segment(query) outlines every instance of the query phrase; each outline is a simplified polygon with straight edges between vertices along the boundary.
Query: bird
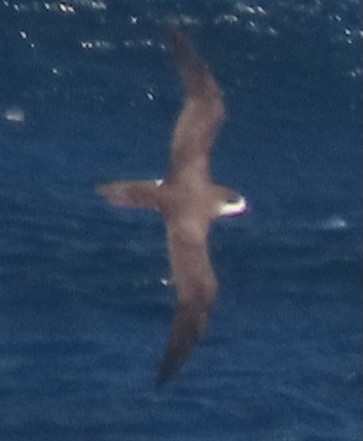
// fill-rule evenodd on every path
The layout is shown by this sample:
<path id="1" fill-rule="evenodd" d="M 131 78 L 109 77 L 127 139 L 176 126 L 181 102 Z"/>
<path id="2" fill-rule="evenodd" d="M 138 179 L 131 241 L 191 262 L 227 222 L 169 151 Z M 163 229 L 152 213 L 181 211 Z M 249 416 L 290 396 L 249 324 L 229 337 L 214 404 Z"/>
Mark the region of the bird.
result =
<path id="1" fill-rule="evenodd" d="M 105 198 L 111 204 L 122 207 L 149 208 L 160 212 L 165 219 L 172 280 L 176 288 L 178 302 L 165 350 L 158 369 L 156 384 L 162 385 L 173 377 L 189 358 L 200 335 L 204 332 L 210 311 L 218 289 L 218 283 L 210 260 L 208 248 L 208 233 L 213 220 L 220 216 L 240 215 L 246 211 L 248 204 L 245 197 L 231 189 L 215 184 L 210 176 L 209 157 L 219 128 L 225 117 L 225 108 L 221 90 L 205 62 L 200 59 L 184 31 L 179 29 L 170 29 L 169 34 L 169 47 L 184 88 L 184 102 L 173 132 L 170 147 L 170 164 L 168 172 L 164 179 L 104 182 L 98 186 L 98 194 Z"/>

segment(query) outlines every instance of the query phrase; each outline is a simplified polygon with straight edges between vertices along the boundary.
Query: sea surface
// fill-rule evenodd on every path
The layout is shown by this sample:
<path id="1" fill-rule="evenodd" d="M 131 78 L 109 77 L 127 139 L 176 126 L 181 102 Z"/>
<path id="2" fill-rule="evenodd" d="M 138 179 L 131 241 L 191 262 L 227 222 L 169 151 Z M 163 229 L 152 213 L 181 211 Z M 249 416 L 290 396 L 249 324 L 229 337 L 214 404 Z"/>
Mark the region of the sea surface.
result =
<path id="1" fill-rule="evenodd" d="M 88 0 L 0 0 L 0 441 L 135 441 L 158 440 L 189 441 L 360 441 L 362 434 L 361 367 L 362 331 L 362 200 L 361 196 L 362 132 L 362 18 L 359 0 L 194 1 Z M 224 93 L 228 116 L 215 145 L 211 160 L 214 179 L 246 195 L 251 208 L 245 216 L 217 220 L 210 234 L 210 251 L 221 288 L 206 332 L 179 376 L 159 390 L 155 386 L 155 375 L 166 342 L 176 302 L 174 287 L 166 282 L 170 276 L 163 218 L 153 212 L 116 209 L 107 205 L 95 192 L 96 184 L 106 179 L 159 178 L 167 173 L 169 141 L 183 98 L 180 81 L 166 48 L 166 29 L 169 23 L 182 26 L 215 75 Z"/>

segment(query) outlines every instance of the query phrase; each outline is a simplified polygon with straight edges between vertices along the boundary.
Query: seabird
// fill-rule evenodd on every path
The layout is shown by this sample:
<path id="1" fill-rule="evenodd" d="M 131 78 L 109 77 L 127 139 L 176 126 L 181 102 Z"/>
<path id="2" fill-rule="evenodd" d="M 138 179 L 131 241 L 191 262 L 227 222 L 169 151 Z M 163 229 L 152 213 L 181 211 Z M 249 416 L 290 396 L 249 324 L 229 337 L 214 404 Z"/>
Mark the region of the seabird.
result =
<path id="1" fill-rule="evenodd" d="M 166 221 L 170 262 L 173 282 L 177 289 L 178 303 L 169 338 L 158 372 L 157 383 L 161 384 L 168 380 L 189 357 L 197 338 L 205 328 L 210 309 L 219 287 L 209 259 L 207 237 L 212 221 L 219 216 L 241 214 L 247 209 L 247 203 L 244 197 L 230 189 L 214 184 L 209 174 L 209 155 L 219 127 L 226 115 L 221 92 L 215 80 L 205 64 L 196 55 L 183 32 L 178 30 L 172 30 L 170 41 L 171 50 L 185 89 L 185 102 L 176 124 L 171 142 L 171 156 L 169 173 L 165 179 L 133 181 L 115 181 L 103 184 L 98 187 L 98 193 L 107 199 L 112 205 L 154 209 L 161 212 Z"/>

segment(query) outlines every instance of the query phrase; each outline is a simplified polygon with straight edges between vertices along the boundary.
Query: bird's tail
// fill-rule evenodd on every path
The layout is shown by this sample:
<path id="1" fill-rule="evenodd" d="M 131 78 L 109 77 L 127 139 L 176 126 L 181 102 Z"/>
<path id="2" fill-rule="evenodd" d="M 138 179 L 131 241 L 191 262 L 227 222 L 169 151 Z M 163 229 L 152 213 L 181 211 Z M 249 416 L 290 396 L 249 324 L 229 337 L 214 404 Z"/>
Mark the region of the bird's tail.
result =
<path id="1" fill-rule="evenodd" d="M 154 180 L 126 181 L 112 181 L 98 185 L 97 190 L 98 194 L 106 198 L 109 203 L 117 206 L 141 208 L 147 208 L 156 210 L 160 210 L 159 198 L 159 189 L 163 181 L 159 179 Z"/>

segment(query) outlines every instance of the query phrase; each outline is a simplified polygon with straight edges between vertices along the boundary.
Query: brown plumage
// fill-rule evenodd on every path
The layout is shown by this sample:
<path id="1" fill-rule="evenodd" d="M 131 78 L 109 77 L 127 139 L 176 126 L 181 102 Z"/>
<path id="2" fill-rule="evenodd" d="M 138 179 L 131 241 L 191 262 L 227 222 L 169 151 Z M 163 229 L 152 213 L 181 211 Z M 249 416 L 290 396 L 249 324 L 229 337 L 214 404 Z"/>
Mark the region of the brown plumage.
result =
<path id="1" fill-rule="evenodd" d="M 218 216 L 226 214 L 241 214 L 246 208 L 246 203 L 243 197 L 228 189 L 213 184 L 209 172 L 209 154 L 219 127 L 224 118 L 225 112 L 221 93 L 213 77 L 206 66 L 200 61 L 192 51 L 185 35 L 179 31 L 172 31 L 170 41 L 173 57 L 182 79 L 185 90 L 185 102 L 174 131 L 171 143 L 171 163 L 169 173 L 165 180 L 145 181 L 117 181 L 102 185 L 97 190 L 111 203 L 121 206 L 147 207 L 161 211 L 165 218 L 167 226 L 169 252 L 172 275 L 178 293 L 178 304 L 170 335 L 158 374 L 158 384 L 162 383 L 169 379 L 190 356 L 196 340 L 205 328 L 210 308 L 214 300 L 218 286 L 209 258 L 207 238 L 211 222 Z"/>

